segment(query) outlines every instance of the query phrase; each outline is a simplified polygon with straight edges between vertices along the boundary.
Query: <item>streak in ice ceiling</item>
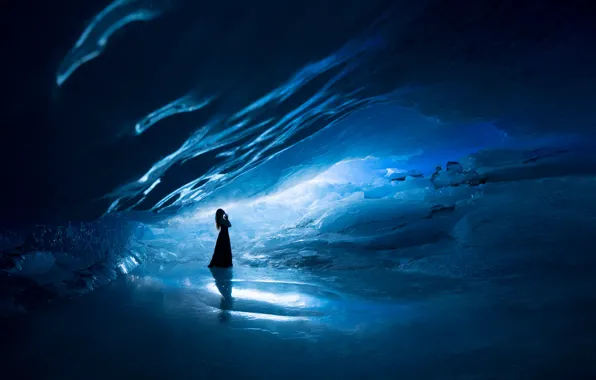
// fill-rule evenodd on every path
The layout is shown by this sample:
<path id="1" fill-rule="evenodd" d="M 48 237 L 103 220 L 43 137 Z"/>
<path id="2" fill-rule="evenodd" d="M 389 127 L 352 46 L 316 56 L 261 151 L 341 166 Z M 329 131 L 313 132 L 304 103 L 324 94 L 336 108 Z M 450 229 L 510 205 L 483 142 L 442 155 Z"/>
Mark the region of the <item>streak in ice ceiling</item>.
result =
<path id="1" fill-rule="evenodd" d="M 596 61 L 590 42 L 596 33 L 591 9 L 537 1 L 418 1 L 289 1 L 217 2 L 177 0 L 121 0 L 70 4 L 59 10 L 40 4 L 39 16 L 32 16 L 26 6 L 14 4 L 15 12 L 5 13 L 23 20 L 9 32 L 17 38 L 8 48 L 11 96 L 7 103 L 4 162 L 20 162 L 7 168 L 6 181 L 5 198 L 12 200 L 3 216 L 12 223 L 53 222 L 76 219 L 93 219 L 103 214 L 129 209 L 171 211 L 202 201 L 230 183 L 242 183 L 242 176 L 270 160 L 289 165 L 282 156 L 289 148 L 334 125 L 350 125 L 363 110 L 374 114 L 381 103 L 411 109 L 435 121 L 443 136 L 475 123 L 479 136 L 496 127 L 506 136 L 589 134 L 596 116 L 592 103 Z M 394 137 L 396 128 L 400 130 L 399 142 L 404 145 L 420 125 L 363 124 L 359 128 Z M 357 145 L 361 141 L 341 137 L 342 144 Z M 44 43 L 33 30 L 44 30 Z M 422 149 L 412 144 L 410 154 Z"/>

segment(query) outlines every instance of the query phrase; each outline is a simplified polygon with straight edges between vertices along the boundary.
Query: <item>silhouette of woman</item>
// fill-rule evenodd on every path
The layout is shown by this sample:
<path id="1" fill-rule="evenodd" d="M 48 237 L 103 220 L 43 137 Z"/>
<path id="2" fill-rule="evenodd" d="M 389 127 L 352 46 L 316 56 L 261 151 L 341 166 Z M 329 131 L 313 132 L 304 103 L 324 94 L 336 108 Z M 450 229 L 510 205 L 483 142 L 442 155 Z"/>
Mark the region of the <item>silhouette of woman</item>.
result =
<path id="1" fill-rule="evenodd" d="M 211 268 L 215 267 L 220 268 L 228 268 L 232 267 L 232 253 L 230 239 L 228 230 L 231 226 L 228 216 L 223 209 L 217 209 L 215 216 L 216 226 L 218 230 L 220 230 L 217 240 L 212 259 L 208 267 Z"/>

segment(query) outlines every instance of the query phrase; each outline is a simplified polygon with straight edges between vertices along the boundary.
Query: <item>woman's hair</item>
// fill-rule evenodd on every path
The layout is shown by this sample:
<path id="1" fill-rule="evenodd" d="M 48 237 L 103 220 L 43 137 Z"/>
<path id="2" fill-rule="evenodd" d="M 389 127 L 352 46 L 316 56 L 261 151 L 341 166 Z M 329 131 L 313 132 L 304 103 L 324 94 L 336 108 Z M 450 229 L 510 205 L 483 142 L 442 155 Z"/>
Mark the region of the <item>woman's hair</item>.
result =
<path id="1" fill-rule="evenodd" d="M 225 214 L 225 211 L 222 209 L 218 209 L 215 214 L 215 221 L 217 229 L 220 230 L 221 227 L 220 222 Z"/>

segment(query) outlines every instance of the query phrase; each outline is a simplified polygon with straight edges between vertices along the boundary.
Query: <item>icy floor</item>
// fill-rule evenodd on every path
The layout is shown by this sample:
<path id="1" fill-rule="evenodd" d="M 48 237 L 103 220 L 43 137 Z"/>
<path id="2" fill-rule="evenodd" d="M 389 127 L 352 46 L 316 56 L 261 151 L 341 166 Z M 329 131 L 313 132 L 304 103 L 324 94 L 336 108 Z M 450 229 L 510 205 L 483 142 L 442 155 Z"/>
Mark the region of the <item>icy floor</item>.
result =
<path id="1" fill-rule="evenodd" d="M 278 234 L 251 238 L 246 226 L 264 226 L 243 218 L 277 215 L 273 209 L 238 212 L 232 236 L 235 264 L 233 272 L 206 269 L 216 232 L 209 217 L 210 235 L 206 232 L 197 237 L 197 225 L 169 225 L 161 234 L 151 234 L 143 244 L 164 256 L 154 253 L 146 263 L 122 278 L 72 301 L 58 301 L 46 308 L 3 325 L 2 345 L 11 349 L 0 357 L 0 367 L 12 378 L 41 379 L 198 379 L 211 377 L 249 379 L 596 379 L 596 286 L 593 247 L 595 183 L 593 177 L 534 180 L 491 184 L 469 202 L 457 202 L 451 191 L 444 194 L 440 204 L 457 204 L 447 213 L 434 212 L 430 201 L 396 203 L 394 199 L 357 199 L 323 218 L 319 230 L 298 224 L 294 228 L 277 226 Z M 373 234 L 380 225 L 382 232 Z"/>
<path id="2" fill-rule="evenodd" d="M 578 306 L 577 300 L 558 297 L 551 302 L 533 308 L 489 294 L 485 287 L 473 283 L 389 270 L 307 272 L 302 270 L 262 269 L 235 267 L 232 276 L 217 271 L 214 275 L 201 264 L 186 264 L 162 268 L 146 267 L 87 296 L 31 316 L 10 327 L 8 339 L 13 351 L 3 354 L 3 371 L 17 378 L 55 379 L 197 379 L 215 376 L 219 378 L 266 379 L 340 378 L 345 379 L 540 379 L 586 378 L 596 373 L 593 357 L 596 348 L 590 323 L 596 316 L 596 311 Z M 231 301 L 221 298 L 220 289 L 224 294 L 231 293 Z M 544 292 L 551 291 L 544 281 Z"/>

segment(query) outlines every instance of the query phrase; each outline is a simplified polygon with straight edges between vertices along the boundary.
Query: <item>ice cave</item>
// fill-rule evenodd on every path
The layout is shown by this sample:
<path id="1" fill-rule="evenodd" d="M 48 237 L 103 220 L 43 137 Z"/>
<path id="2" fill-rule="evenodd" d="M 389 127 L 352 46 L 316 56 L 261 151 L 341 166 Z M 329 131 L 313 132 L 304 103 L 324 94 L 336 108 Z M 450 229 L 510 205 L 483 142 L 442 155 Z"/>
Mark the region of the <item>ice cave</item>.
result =
<path id="1" fill-rule="evenodd" d="M 2 379 L 436 379 L 596 379 L 596 253 L 592 245 L 596 228 L 596 8 L 588 2 L 553 0 L 286 0 L 223 1 L 187 0 L 60 0 L 56 2 L 10 2 L 2 10 L 5 94 L 2 135 L 2 204 L 0 208 L 0 302 Z M 214 216 L 220 207 L 228 218 L 233 264 L 232 268 L 208 268 L 219 235 Z"/>

